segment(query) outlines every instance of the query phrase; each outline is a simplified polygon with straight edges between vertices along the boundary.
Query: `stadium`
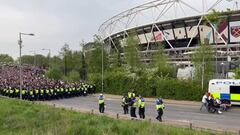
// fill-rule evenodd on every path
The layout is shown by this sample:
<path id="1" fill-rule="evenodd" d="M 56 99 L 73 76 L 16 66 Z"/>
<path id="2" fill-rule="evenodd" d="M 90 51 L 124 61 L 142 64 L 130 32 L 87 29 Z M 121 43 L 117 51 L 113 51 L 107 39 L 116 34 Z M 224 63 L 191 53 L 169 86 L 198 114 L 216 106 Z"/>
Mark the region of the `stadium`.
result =
<path id="1" fill-rule="evenodd" d="M 109 54 L 120 52 L 124 57 L 124 53 L 118 48 L 123 48 L 126 44 L 126 39 L 132 32 L 136 33 L 134 37 L 139 43 L 138 51 L 140 52 L 141 60 L 147 63 L 151 62 L 151 54 L 156 51 L 156 46 L 158 42 L 164 45 L 165 52 L 169 55 L 169 63 L 176 64 L 191 65 L 191 61 L 189 59 L 189 55 L 193 54 L 195 49 L 202 43 L 207 43 L 213 46 L 217 53 L 216 58 L 219 63 L 217 64 L 228 61 L 233 63 L 238 61 L 240 53 L 240 11 L 238 7 L 239 1 L 233 0 L 201 0 L 197 1 L 189 0 L 156 0 L 135 7 L 125 11 L 111 18 L 103 23 L 99 28 L 99 32 L 105 44 L 105 48 Z M 219 13 L 218 20 L 211 20 L 208 16 L 214 12 Z"/>

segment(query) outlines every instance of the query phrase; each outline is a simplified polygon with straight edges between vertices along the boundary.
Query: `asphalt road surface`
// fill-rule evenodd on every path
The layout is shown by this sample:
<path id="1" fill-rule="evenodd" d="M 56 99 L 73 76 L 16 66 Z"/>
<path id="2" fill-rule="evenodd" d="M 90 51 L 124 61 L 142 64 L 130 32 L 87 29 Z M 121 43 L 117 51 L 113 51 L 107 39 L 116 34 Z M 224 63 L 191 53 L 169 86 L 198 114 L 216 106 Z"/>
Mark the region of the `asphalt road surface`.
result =
<path id="1" fill-rule="evenodd" d="M 193 127 L 212 129 L 213 130 L 233 132 L 237 133 L 240 129 L 240 107 L 234 107 L 222 114 L 209 114 L 204 107 L 202 111 L 199 110 L 201 103 L 181 103 L 177 101 L 171 102 L 165 102 L 166 107 L 164 111 L 163 119 L 165 123 L 178 124 L 185 126 L 192 122 Z M 85 97 L 79 97 L 59 100 L 47 101 L 47 103 L 53 104 L 65 107 L 71 107 L 74 109 L 81 109 L 90 110 L 94 109 L 94 111 L 98 112 L 98 102 L 97 95 L 92 95 Z M 110 95 L 105 98 L 106 108 L 105 112 L 114 114 L 118 113 L 123 115 L 123 111 L 121 105 L 121 96 L 113 96 L 113 99 Z M 151 119 L 155 121 L 155 116 L 156 118 L 157 113 L 155 109 L 155 104 L 154 99 L 150 100 L 151 99 L 146 99 L 146 105 L 145 111 L 146 119 Z M 136 113 L 138 114 L 138 109 Z"/>

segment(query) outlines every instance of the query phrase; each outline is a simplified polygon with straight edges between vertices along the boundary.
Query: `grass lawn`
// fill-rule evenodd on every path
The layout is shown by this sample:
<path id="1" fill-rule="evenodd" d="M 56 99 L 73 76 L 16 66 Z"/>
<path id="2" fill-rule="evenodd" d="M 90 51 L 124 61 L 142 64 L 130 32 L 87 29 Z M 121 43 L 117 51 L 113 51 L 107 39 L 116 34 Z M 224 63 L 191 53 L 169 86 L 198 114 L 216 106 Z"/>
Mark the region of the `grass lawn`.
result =
<path id="1" fill-rule="evenodd" d="M 27 101 L 22 101 L 13 99 L 9 99 L 0 97 L 0 135 L 213 135 L 213 133 L 208 133 L 208 132 L 185 129 L 168 126 L 146 122 L 139 122 L 127 120 L 118 120 L 110 118 L 103 116 L 98 116 L 60 109 L 55 108 L 45 105 L 37 105 Z"/>

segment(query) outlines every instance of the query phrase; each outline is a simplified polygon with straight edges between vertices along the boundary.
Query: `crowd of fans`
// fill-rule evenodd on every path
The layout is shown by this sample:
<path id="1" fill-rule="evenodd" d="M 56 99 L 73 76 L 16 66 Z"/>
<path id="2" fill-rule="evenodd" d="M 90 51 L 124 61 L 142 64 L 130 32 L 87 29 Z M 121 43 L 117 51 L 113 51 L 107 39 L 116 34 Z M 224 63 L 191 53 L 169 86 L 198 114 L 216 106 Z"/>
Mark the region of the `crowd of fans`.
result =
<path id="1" fill-rule="evenodd" d="M 31 66 L 27 65 L 23 65 L 22 68 L 21 79 L 22 77 L 22 98 L 28 100 L 47 100 L 65 98 L 79 96 L 85 96 L 89 94 L 95 93 L 96 89 L 95 85 L 91 85 L 86 83 L 71 83 L 66 81 L 49 79 L 44 76 L 45 71 L 44 69 Z M 20 96 L 20 73 L 19 66 L 13 65 L 6 65 L 0 67 L 0 94 L 6 96 L 8 96 L 14 98 L 19 98 Z"/>

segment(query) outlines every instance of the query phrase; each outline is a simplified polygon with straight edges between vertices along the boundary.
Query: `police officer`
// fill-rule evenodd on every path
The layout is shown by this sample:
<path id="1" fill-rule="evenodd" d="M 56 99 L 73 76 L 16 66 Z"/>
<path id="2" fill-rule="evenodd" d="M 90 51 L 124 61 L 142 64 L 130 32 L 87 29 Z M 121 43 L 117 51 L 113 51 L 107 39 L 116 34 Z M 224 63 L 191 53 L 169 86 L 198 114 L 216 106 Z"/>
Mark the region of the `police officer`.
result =
<path id="1" fill-rule="evenodd" d="M 87 94 L 87 87 L 86 86 L 84 87 L 83 96 L 87 96 L 88 92 Z"/>
<path id="2" fill-rule="evenodd" d="M 24 87 L 22 90 L 22 97 L 25 101 L 27 98 L 27 94 L 26 96 L 27 92 L 26 94 L 27 91 Z"/>
<path id="3" fill-rule="evenodd" d="M 105 107 L 104 97 L 103 94 L 100 94 L 99 99 L 98 97 L 99 103 L 99 111 L 100 113 L 104 113 Z"/>
<path id="4" fill-rule="evenodd" d="M 38 100 L 39 99 L 39 95 L 40 91 L 39 93 L 39 88 L 34 88 L 34 92 L 35 96 L 34 95 L 35 100 Z"/>
<path id="5" fill-rule="evenodd" d="M 132 92 L 128 92 L 128 98 L 131 99 L 132 99 Z M 130 99 L 130 101 L 131 101 L 131 100 Z"/>
<path id="6" fill-rule="evenodd" d="M 138 104 L 139 110 L 139 114 L 140 118 L 145 119 L 145 99 L 141 96 L 139 96 Z"/>
<path id="7" fill-rule="evenodd" d="M 135 90 L 132 90 L 132 98 L 136 98 Z"/>
<path id="8" fill-rule="evenodd" d="M 63 93 L 64 97 L 64 98 L 68 98 L 69 96 L 69 87 L 67 86 L 66 85 Z"/>
<path id="9" fill-rule="evenodd" d="M 28 92 L 28 100 L 33 101 L 34 99 L 34 93 L 32 89 L 29 89 Z"/>
<path id="10" fill-rule="evenodd" d="M 134 118 L 138 117 L 136 115 L 137 101 L 136 98 L 132 98 L 131 102 L 130 106 L 131 105 L 130 113 L 131 117 L 136 117 Z"/>
<path id="11" fill-rule="evenodd" d="M 96 92 L 96 86 L 97 85 L 93 84 L 93 88 L 92 88 L 93 90 L 93 94 L 97 93 Z"/>
<path id="12" fill-rule="evenodd" d="M 135 98 L 135 91 L 133 90 L 130 92 L 128 92 L 128 98 L 130 99 Z"/>
<path id="13" fill-rule="evenodd" d="M 124 95 L 122 99 L 122 105 L 124 113 L 124 114 L 128 114 L 128 99 L 126 95 Z"/>
<path id="14" fill-rule="evenodd" d="M 63 98 L 64 98 L 64 88 L 65 87 L 61 86 L 60 91 L 61 92 L 60 97 Z"/>
<path id="15" fill-rule="evenodd" d="M 40 100 L 44 100 L 45 99 L 44 96 L 44 89 L 42 87 L 40 90 L 40 97 L 39 95 Z"/>
<path id="16" fill-rule="evenodd" d="M 15 88 L 15 96 L 13 97 L 19 97 L 19 92 L 21 91 L 17 88 Z"/>
<path id="17" fill-rule="evenodd" d="M 159 121 L 162 122 L 163 109 L 165 108 L 165 107 L 161 98 L 160 98 L 156 100 L 156 109 L 158 113 L 158 116 L 155 118 Z"/>
<path id="18" fill-rule="evenodd" d="M 60 99 L 61 91 L 60 92 L 60 87 L 57 85 L 55 89 L 56 89 L 56 99 Z"/>
<path id="19" fill-rule="evenodd" d="M 50 91 L 48 87 L 45 87 L 45 99 L 48 100 L 50 99 Z"/>
<path id="20" fill-rule="evenodd" d="M 50 95 L 50 99 L 54 99 L 55 97 L 55 90 L 51 87 L 49 87 Z"/>
<path id="21" fill-rule="evenodd" d="M 14 92 L 13 90 L 10 86 L 9 88 L 9 92 L 10 96 L 9 94 L 10 97 L 15 97 L 13 96 Z"/>

